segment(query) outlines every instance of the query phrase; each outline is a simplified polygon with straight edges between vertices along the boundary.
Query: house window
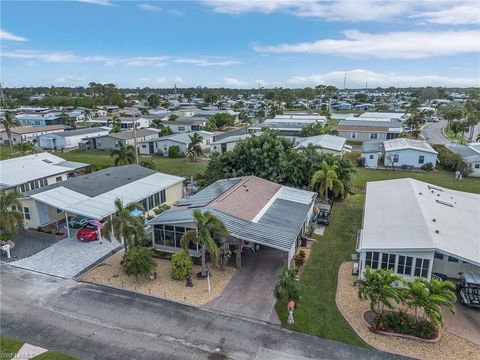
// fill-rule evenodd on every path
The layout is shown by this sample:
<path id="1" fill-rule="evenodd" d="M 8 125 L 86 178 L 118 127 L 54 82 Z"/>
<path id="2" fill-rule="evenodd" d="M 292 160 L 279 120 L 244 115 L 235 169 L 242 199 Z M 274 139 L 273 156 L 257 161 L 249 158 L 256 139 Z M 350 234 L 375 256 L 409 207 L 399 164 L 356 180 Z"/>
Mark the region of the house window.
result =
<path id="1" fill-rule="evenodd" d="M 448 258 L 448 262 L 456 263 L 460 262 L 458 261 L 460 260 L 454 257 L 449 256 Z"/>
<path id="2" fill-rule="evenodd" d="M 56 212 L 57 214 L 62 212 L 62 210 L 57 208 L 56 207 Z"/>
<path id="3" fill-rule="evenodd" d="M 159 193 L 155 193 L 157 194 L 154 194 L 154 205 L 155 207 L 159 205 L 160 203 L 159 204 L 160 198 Z"/>
<path id="4" fill-rule="evenodd" d="M 356 132 L 352 132 L 351 134 L 351 138 L 354 139 L 358 138 L 357 137 L 357 133 Z"/>
<path id="5" fill-rule="evenodd" d="M 476 169 L 480 169 L 480 164 L 475 164 L 474 167 Z"/>
<path id="6" fill-rule="evenodd" d="M 142 148 L 146 149 L 144 148 L 148 147 L 144 144 L 142 144 Z"/>
<path id="7" fill-rule="evenodd" d="M 399 161 L 399 154 L 394 154 L 393 161 L 394 163 L 398 163 Z"/>
<path id="8" fill-rule="evenodd" d="M 28 207 L 24 207 L 24 216 L 25 220 L 31 220 L 31 218 L 30 209 Z"/>
<path id="9" fill-rule="evenodd" d="M 175 239 L 174 226 L 166 225 L 165 225 L 164 238 L 165 236 L 165 246 L 175 247 Z"/>
<path id="10" fill-rule="evenodd" d="M 371 140 L 375 140 L 378 139 L 378 133 L 370 133 L 370 138 Z"/>
<path id="11" fill-rule="evenodd" d="M 152 209 L 154 206 L 154 199 L 153 195 L 149 197 L 148 200 L 148 209 Z"/>
<path id="12" fill-rule="evenodd" d="M 56 177 L 56 181 L 57 183 L 62 181 L 62 177 L 60 176 L 58 177 Z"/>
<path id="13" fill-rule="evenodd" d="M 423 156 L 419 156 L 418 164 L 419 162 L 419 164 L 423 164 L 424 162 L 424 158 L 426 158 L 422 155 Z"/>
<path id="14" fill-rule="evenodd" d="M 382 255 L 382 259 L 381 268 L 384 269 L 392 269 L 393 271 L 395 264 L 396 256 L 395 254 L 391 254 L 383 253 Z"/>
<path id="15" fill-rule="evenodd" d="M 26 191 L 25 184 L 21 184 L 23 185 L 20 185 L 21 192 L 25 192 Z"/>
<path id="16" fill-rule="evenodd" d="M 404 275 L 411 276 L 413 260 L 413 257 L 405 256 L 400 255 L 399 258 L 398 262 L 397 273 L 400 274 Z"/>
<path id="17" fill-rule="evenodd" d="M 162 190 L 160 193 L 160 204 L 162 204 L 166 202 L 166 194 L 165 190 Z"/>
<path id="18" fill-rule="evenodd" d="M 178 126 L 178 131 L 185 131 L 185 127 L 183 126 Z"/>
<path id="19" fill-rule="evenodd" d="M 444 258 L 443 254 L 437 253 L 439 252 L 435 252 L 434 254 L 434 258 L 439 260 L 443 260 Z"/>
<path id="20" fill-rule="evenodd" d="M 369 155 L 369 159 L 373 160 L 374 159 L 374 155 Z"/>
<path id="21" fill-rule="evenodd" d="M 101 147 L 101 143 L 100 140 L 97 140 L 97 146 Z"/>
<path id="22" fill-rule="evenodd" d="M 380 253 L 378 252 L 367 252 L 366 255 L 366 260 L 365 265 L 368 266 L 373 269 L 377 269 L 378 267 L 379 261 L 379 257 Z"/>
<path id="23" fill-rule="evenodd" d="M 416 258 L 415 267 L 414 276 L 418 277 L 422 277 L 426 278 L 428 275 L 429 264 L 430 260 L 428 259 Z"/>

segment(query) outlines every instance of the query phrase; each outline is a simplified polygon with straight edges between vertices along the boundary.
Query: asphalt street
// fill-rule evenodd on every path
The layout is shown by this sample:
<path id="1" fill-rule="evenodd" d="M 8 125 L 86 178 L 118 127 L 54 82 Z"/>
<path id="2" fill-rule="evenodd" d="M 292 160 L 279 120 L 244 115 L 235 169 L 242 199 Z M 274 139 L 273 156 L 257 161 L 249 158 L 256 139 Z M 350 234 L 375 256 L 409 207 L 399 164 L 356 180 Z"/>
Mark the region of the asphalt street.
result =
<path id="1" fill-rule="evenodd" d="M 441 144 L 446 145 L 452 143 L 448 138 L 444 136 L 442 132 L 442 128 L 447 124 L 447 120 L 441 120 L 435 123 L 429 123 L 422 129 L 422 133 L 426 140 L 430 144 Z"/>
<path id="2" fill-rule="evenodd" d="M 45 348 L 63 352 L 85 359 L 207 359 L 211 360 L 236 359 L 397 359 L 401 357 L 370 349 L 365 349 L 285 330 L 280 327 L 230 316 L 128 292 L 45 275 L 1 264 L 0 323 L 2 333 Z"/>

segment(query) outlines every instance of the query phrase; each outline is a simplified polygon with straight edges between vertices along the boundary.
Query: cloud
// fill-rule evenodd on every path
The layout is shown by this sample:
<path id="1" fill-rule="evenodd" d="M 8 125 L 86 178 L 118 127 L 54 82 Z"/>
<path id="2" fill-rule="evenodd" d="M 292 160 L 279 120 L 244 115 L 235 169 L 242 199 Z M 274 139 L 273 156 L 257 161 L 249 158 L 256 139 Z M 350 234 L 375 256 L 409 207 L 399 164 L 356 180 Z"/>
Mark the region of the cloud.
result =
<path id="1" fill-rule="evenodd" d="M 239 64 L 239 62 L 234 60 L 228 59 L 217 59 L 219 60 L 211 59 L 211 60 L 200 58 L 179 58 L 175 60 L 174 61 L 174 62 L 182 64 L 191 64 L 201 66 L 227 66 L 232 65 Z"/>
<path id="2" fill-rule="evenodd" d="M 320 18 L 329 21 L 385 21 L 396 16 L 407 13 L 412 6 L 414 2 L 402 1 L 372 0 L 358 0 L 354 1 L 350 0 L 325 1 L 321 0 L 279 0 L 257 1 L 231 0 L 227 1 L 221 0 L 206 0 L 202 2 L 215 12 L 220 13 L 237 15 L 245 13 L 256 12 L 266 14 L 270 14 L 274 12 L 283 12 L 299 17 Z"/>
<path id="3" fill-rule="evenodd" d="M 268 83 L 266 81 L 262 80 L 255 80 L 255 83 L 258 85 L 264 87 L 262 86 L 267 86 Z"/>
<path id="4" fill-rule="evenodd" d="M 479 77 L 466 78 L 460 77 L 452 77 L 436 75 L 403 75 L 395 73 L 378 73 L 364 69 L 355 69 L 346 72 L 346 86 L 349 88 L 364 88 L 366 83 L 371 87 L 388 87 L 392 86 L 401 87 L 435 86 L 444 87 L 465 87 L 478 86 L 480 79 Z M 334 71 L 323 74 L 302 76 L 294 76 L 286 80 L 290 86 L 314 86 L 320 84 L 334 85 L 338 87 L 343 87 L 345 71 Z"/>
<path id="5" fill-rule="evenodd" d="M 17 41 L 24 42 L 29 40 L 25 38 L 6 31 L 2 29 L 0 29 L 0 40 Z"/>
<path id="6" fill-rule="evenodd" d="M 77 1 L 90 4 L 104 6 L 117 6 L 117 5 L 113 3 L 109 0 L 77 0 Z"/>
<path id="7" fill-rule="evenodd" d="M 56 79 L 55 80 L 56 83 L 62 83 L 60 84 L 69 83 L 80 83 L 85 81 L 85 79 L 80 77 L 70 76 L 66 75 L 62 75 L 62 76 Z"/>
<path id="8" fill-rule="evenodd" d="M 161 11 L 161 8 L 158 7 L 154 5 L 150 4 L 140 4 L 136 6 L 142 10 L 152 12 L 156 12 Z"/>
<path id="9" fill-rule="evenodd" d="M 185 82 L 184 81 L 181 77 L 177 76 L 173 78 L 173 82 L 181 84 Z"/>
<path id="10" fill-rule="evenodd" d="M 474 24 L 480 23 L 480 7 L 478 1 L 471 1 L 473 2 L 468 2 L 446 9 L 424 12 L 419 14 L 411 15 L 410 18 L 418 18 L 422 19 L 427 23 L 447 25 Z"/>
<path id="11" fill-rule="evenodd" d="M 480 53 L 480 35 L 478 31 L 458 31 L 424 32 L 415 31 L 405 32 L 395 32 L 379 34 L 365 33 L 355 30 L 343 31 L 344 39 L 326 39 L 310 42 L 291 44 L 284 44 L 269 46 L 254 45 L 253 49 L 258 52 L 285 53 L 308 53 L 345 56 L 355 57 L 413 59 L 467 53 Z"/>
<path id="12" fill-rule="evenodd" d="M 244 81 L 239 80 L 234 78 L 225 77 L 224 80 L 224 84 L 228 86 L 241 87 L 248 85 L 248 83 Z"/>

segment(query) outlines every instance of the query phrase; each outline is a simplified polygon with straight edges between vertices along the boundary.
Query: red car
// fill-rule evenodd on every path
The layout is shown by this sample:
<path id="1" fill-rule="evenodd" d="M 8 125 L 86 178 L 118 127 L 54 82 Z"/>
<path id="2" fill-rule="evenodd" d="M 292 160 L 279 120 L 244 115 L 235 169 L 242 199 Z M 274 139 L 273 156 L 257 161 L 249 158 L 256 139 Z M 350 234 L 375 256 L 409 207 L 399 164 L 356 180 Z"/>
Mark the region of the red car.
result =
<path id="1" fill-rule="evenodd" d="M 101 224 L 97 226 L 91 224 L 87 224 L 81 228 L 77 231 L 77 239 L 83 241 L 94 241 L 99 239 L 99 229 L 102 237 L 104 233 L 103 224 Z"/>

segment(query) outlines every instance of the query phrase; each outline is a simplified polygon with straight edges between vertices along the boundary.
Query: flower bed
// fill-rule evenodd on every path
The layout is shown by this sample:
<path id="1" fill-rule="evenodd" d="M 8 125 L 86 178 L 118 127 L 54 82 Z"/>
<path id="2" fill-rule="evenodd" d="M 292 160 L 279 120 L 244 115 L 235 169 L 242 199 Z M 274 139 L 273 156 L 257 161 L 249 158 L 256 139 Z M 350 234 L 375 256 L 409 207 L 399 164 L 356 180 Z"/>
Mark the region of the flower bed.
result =
<path id="1" fill-rule="evenodd" d="M 404 337 L 430 342 L 437 342 L 440 338 L 440 333 L 431 323 L 425 320 L 419 320 L 418 324 L 413 316 L 410 315 L 403 311 L 394 312 L 390 311 L 385 311 L 383 315 L 374 313 L 370 310 L 365 310 L 362 315 L 365 322 L 370 328 L 372 332 L 386 335 Z"/>

